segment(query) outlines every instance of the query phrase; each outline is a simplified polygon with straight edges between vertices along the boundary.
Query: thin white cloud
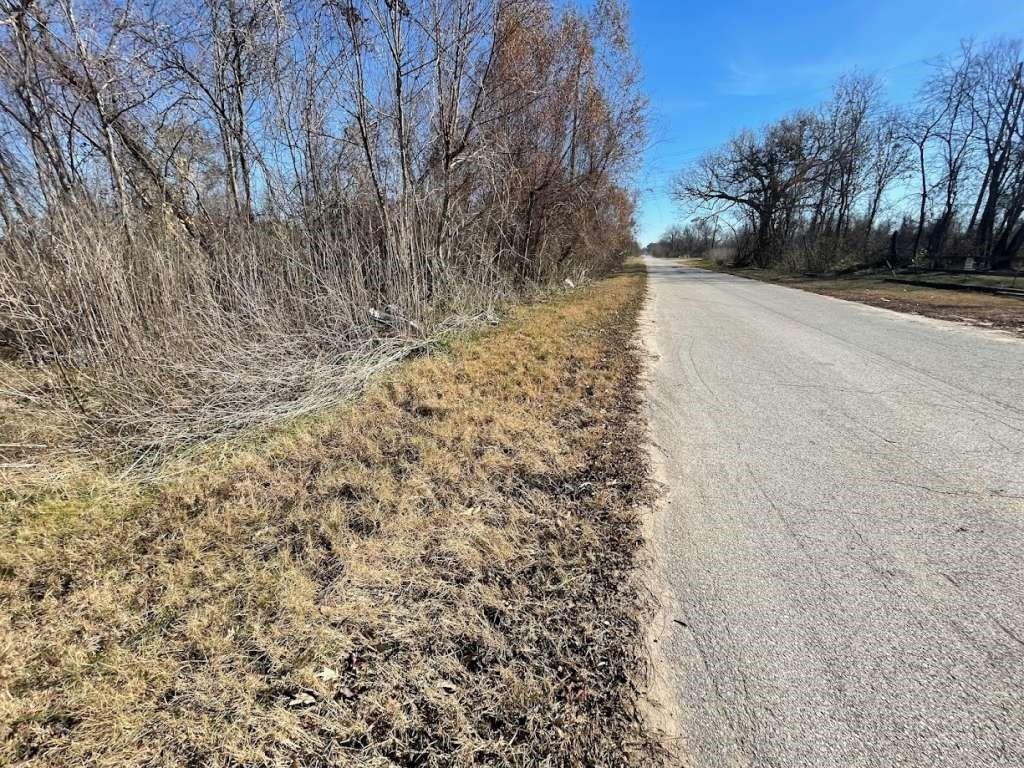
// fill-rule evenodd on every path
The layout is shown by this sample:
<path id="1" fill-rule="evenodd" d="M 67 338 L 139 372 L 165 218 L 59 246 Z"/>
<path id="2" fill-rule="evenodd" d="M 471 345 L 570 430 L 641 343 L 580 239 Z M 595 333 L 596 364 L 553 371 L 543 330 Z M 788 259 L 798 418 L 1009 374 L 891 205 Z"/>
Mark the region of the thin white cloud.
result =
<path id="1" fill-rule="evenodd" d="M 845 62 L 817 62 L 779 67 L 760 65 L 742 64 L 736 61 L 730 61 L 727 66 L 727 75 L 717 86 L 719 92 L 725 95 L 736 96 L 767 96 L 798 92 L 806 93 L 810 91 L 827 90 L 839 75 L 853 66 Z"/>

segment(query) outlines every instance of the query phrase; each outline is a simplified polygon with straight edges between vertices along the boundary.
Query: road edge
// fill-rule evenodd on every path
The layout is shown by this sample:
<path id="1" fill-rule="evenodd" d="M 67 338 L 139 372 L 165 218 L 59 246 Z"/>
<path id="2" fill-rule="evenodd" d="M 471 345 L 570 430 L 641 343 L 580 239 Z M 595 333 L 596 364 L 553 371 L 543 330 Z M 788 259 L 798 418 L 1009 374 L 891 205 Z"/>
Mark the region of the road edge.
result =
<path id="1" fill-rule="evenodd" d="M 660 359 L 655 333 L 656 324 L 653 311 L 654 291 L 647 259 L 641 259 L 646 278 L 644 304 L 637 321 L 636 344 L 642 366 L 638 382 L 644 406 L 645 424 L 644 450 L 647 456 L 650 471 L 651 499 L 642 516 L 642 531 L 647 555 L 641 577 L 653 601 L 653 609 L 645 637 L 650 672 L 643 701 L 644 715 L 652 729 L 661 732 L 679 766 L 692 765 L 683 746 L 684 733 L 680 711 L 667 676 L 668 658 L 662 651 L 664 638 L 669 634 L 669 594 L 657 543 L 663 535 L 668 483 L 664 456 L 653 435 L 651 413 L 652 368 L 655 362 Z"/>
<path id="2" fill-rule="evenodd" d="M 910 321 L 938 327 L 950 331 L 959 331 L 982 336 L 994 340 L 1009 343 L 1024 343 L 1024 337 L 1007 329 L 976 324 L 966 320 L 954 320 L 894 309 L 853 299 L 845 298 L 795 285 L 772 281 L 728 271 L 715 269 L 697 264 L 689 263 L 682 265 L 691 268 L 726 275 L 743 280 L 794 290 L 853 305 L 872 311 L 896 316 Z M 680 259 L 680 261 L 693 261 L 686 259 Z"/>

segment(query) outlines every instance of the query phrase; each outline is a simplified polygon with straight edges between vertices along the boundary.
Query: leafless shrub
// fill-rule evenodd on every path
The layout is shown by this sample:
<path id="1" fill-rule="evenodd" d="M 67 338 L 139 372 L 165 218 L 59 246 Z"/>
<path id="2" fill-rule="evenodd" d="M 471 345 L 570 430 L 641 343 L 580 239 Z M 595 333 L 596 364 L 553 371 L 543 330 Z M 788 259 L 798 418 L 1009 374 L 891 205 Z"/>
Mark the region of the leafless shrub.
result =
<path id="1" fill-rule="evenodd" d="M 504 0 L 266 4 L 244 0 L 136 5 L 46 0 L 5 6 L 6 23 L 0 27 L 0 187 L 0 343 L 30 364 L 55 367 L 63 403 L 84 412 L 95 433 L 109 435 L 135 455 L 224 434 L 343 396 L 354 382 L 465 319 L 488 314 L 507 300 L 563 277 L 601 271 L 631 247 L 632 200 L 620 184 L 643 139 L 644 109 L 619 3 L 602 1 L 589 15 L 551 3 Z"/>

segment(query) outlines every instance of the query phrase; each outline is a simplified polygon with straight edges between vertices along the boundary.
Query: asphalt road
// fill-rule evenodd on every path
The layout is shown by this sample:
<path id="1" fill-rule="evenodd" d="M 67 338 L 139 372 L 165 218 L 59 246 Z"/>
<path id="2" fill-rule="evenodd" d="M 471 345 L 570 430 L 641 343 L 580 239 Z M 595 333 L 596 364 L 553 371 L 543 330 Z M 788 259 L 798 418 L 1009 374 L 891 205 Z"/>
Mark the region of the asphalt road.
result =
<path id="1" fill-rule="evenodd" d="M 1016 766 L 1024 766 L 1024 342 L 994 333 L 905 315 L 651 258 L 648 265 L 652 290 L 645 333 L 651 353 L 649 403 L 655 451 L 668 491 L 656 523 L 655 540 L 666 608 L 657 638 L 663 687 L 673 705 L 683 749 L 695 766 Z"/>

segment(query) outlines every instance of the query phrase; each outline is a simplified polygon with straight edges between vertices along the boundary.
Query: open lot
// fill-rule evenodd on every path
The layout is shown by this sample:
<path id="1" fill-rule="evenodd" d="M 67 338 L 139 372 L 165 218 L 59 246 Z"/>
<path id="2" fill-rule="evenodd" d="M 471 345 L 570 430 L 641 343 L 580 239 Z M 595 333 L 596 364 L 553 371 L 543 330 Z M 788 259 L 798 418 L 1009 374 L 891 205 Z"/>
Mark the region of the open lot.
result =
<path id="1" fill-rule="evenodd" d="M 684 260 L 690 265 L 787 286 L 851 301 L 855 301 L 896 311 L 1004 330 L 1024 336 L 1024 300 L 1012 297 L 899 284 L 886 282 L 887 273 L 869 277 L 815 278 L 792 275 L 780 271 L 751 268 L 728 268 L 704 259 Z M 943 282 L 985 283 L 986 276 L 942 275 Z M 1013 278 L 999 277 L 987 277 L 987 284 L 1010 285 Z M 933 276 L 913 276 L 913 279 L 938 279 Z"/>

